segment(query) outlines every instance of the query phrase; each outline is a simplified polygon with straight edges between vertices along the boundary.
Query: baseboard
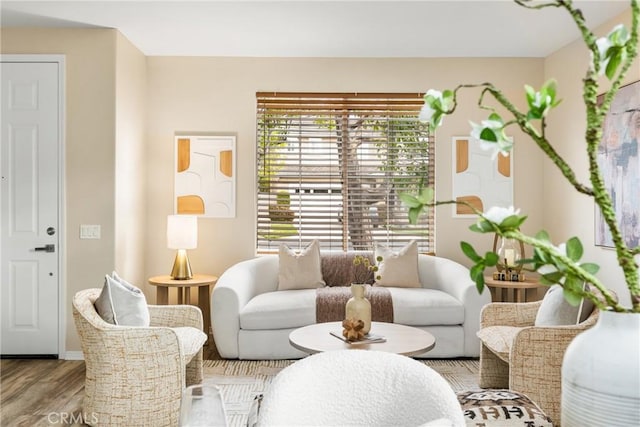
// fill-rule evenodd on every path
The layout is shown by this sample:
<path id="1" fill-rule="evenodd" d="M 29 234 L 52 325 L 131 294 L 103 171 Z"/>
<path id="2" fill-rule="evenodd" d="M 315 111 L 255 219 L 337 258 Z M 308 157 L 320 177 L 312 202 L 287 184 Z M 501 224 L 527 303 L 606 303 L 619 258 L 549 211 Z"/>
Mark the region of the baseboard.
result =
<path id="1" fill-rule="evenodd" d="M 67 351 L 62 358 L 65 360 L 84 360 L 83 352 L 81 351 Z"/>

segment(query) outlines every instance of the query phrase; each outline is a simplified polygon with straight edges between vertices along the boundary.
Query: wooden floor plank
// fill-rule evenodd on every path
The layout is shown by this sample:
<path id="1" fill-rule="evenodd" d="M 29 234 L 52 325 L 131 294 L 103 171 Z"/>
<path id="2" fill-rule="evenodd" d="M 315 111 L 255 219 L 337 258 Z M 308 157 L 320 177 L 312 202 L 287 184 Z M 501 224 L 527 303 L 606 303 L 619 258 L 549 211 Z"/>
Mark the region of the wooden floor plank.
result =
<path id="1" fill-rule="evenodd" d="M 7 426 L 32 426 L 73 425 L 69 421 L 74 413 L 80 413 L 84 388 L 85 365 L 83 361 L 47 360 L 19 360 L 2 360 L 0 364 L 0 387 L 1 391 L 0 404 L 1 411 L 0 425 Z M 81 419 L 77 415 L 72 419 Z"/>

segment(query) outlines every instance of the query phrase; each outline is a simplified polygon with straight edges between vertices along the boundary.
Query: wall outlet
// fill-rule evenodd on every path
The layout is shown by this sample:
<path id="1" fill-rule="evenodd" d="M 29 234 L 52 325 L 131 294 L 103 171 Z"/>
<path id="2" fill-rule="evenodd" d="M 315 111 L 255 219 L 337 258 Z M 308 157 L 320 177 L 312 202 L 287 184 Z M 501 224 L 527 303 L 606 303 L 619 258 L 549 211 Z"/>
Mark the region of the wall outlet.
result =
<path id="1" fill-rule="evenodd" d="M 80 226 L 80 239 L 101 239 L 101 225 L 84 225 L 84 224 Z"/>

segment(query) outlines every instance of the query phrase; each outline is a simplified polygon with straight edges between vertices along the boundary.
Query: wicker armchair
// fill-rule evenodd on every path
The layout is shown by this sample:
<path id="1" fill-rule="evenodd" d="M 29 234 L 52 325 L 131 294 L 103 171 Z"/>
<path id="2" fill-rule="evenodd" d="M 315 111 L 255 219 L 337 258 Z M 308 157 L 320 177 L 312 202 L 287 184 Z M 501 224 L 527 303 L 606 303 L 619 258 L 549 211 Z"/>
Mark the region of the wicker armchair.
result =
<path id="1" fill-rule="evenodd" d="M 599 310 L 595 308 L 586 320 L 576 325 L 545 327 L 534 327 L 536 315 L 542 301 L 527 303 L 492 303 L 485 306 L 481 312 L 480 330 L 477 335 L 481 338 L 480 370 L 479 387 L 484 388 L 506 388 L 526 394 L 550 417 L 555 425 L 560 425 L 561 372 L 562 362 L 566 349 L 575 336 L 594 325 L 599 314 Z M 482 329 L 495 326 L 490 333 Z"/>
<path id="2" fill-rule="evenodd" d="M 85 393 L 82 410 L 88 425 L 111 426 L 177 426 L 181 396 L 184 386 L 202 382 L 202 347 L 206 339 L 203 329 L 202 313 L 198 307 L 185 305 L 175 306 L 149 306 L 151 322 L 150 327 L 138 327 L 118 326 L 104 322 L 94 308 L 94 303 L 100 293 L 101 289 L 89 289 L 77 292 L 73 299 L 73 316 L 80 338 L 86 366 Z"/>

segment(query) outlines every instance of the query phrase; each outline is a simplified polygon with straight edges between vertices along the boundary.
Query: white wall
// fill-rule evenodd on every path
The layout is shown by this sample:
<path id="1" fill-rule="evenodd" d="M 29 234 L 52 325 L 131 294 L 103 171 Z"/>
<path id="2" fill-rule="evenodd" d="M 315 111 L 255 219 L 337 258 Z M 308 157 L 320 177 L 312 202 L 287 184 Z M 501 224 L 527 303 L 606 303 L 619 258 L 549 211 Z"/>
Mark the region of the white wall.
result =
<path id="1" fill-rule="evenodd" d="M 199 219 L 199 248 L 188 252 L 194 272 L 220 274 L 234 263 L 254 256 L 255 245 L 256 111 L 255 92 L 260 91 L 374 92 L 420 92 L 432 88 L 452 88 L 460 82 L 477 83 L 493 81 L 520 107 L 524 108 L 523 84 L 528 83 L 535 86 L 542 82 L 543 60 L 526 58 L 499 59 L 371 59 L 163 57 L 148 57 L 147 217 L 146 276 L 169 273 L 174 253 L 166 247 L 165 235 L 166 215 L 173 212 L 174 132 L 204 132 L 235 133 L 237 137 L 238 168 L 237 183 L 237 217 L 232 219 Z M 526 228 L 532 232 L 542 228 L 542 154 L 516 131 L 514 136 L 518 144 L 515 153 L 515 204 L 530 215 Z M 468 120 L 480 121 L 488 115 L 477 107 L 478 89 L 462 93 L 460 106 L 455 116 L 446 118 L 436 137 L 436 174 L 438 199 L 451 199 L 451 137 L 469 134 Z M 493 237 L 471 233 L 468 229 L 473 219 L 453 219 L 450 206 L 438 208 L 436 221 L 437 237 L 436 253 L 468 264 L 459 247 L 459 240 L 468 240 L 482 250 L 492 248 Z"/>
<path id="2" fill-rule="evenodd" d="M 147 160 L 145 156 L 146 147 L 145 140 L 146 112 L 146 57 L 121 34 L 117 32 L 116 69 L 116 88 L 115 99 L 116 105 L 115 176 L 115 268 L 121 276 L 145 289 L 148 286 L 144 274 L 146 203 L 145 193 Z M 153 289 L 149 294 L 154 294 Z"/>

